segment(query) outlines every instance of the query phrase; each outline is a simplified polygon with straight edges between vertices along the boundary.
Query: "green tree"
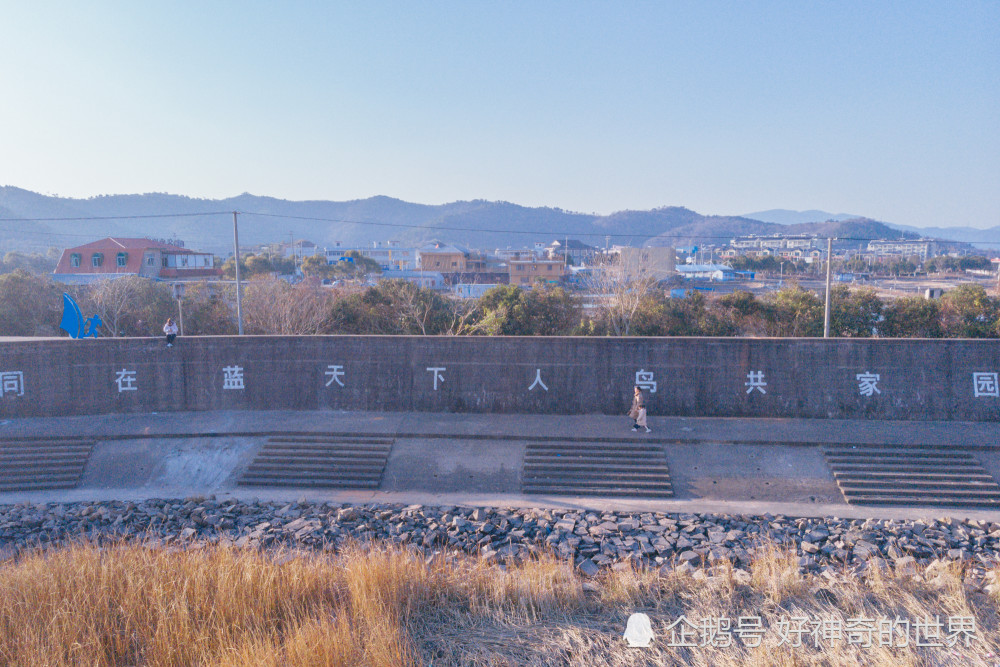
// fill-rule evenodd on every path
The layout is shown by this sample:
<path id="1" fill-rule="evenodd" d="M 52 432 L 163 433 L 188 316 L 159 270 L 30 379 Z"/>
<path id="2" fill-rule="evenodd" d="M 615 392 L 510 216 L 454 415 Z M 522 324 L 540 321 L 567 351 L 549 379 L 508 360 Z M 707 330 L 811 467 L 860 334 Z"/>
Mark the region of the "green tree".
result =
<path id="1" fill-rule="evenodd" d="M 553 336 L 569 334 L 580 317 L 581 307 L 577 297 L 562 287 L 545 284 L 537 284 L 525 295 L 531 319 L 532 335 L 540 335 Z"/>
<path id="2" fill-rule="evenodd" d="M 759 257 L 751 257 L 744 254 L 730 259 L 728 264 L 736 270 L 770 274 L 782 274 L 787 275 L 799 272 L 806 264 L 800 260 L 794 261 L 773 256 Z"/>
<path id="3" fill-rule="evenodd" d="M 580 309 L 577 299 L 563 288 L 538 285 L 532 290 L 523 290 L 515 285 L 500 285 L 487 291 L 478 301 L 476 305 L 478 315 L 470 326 L 471 333 L 483 335 L 566 335 L 573 331 L 580 318 Z"/>
<path id="4" fill-rule="evenodd" d="M 241 268 L 241 278 L 248 278 L 268 276 L 274 272 L 274 268 L 271 262 L 266 256 L 260 255 L 251 255 L 246 256 L 244 265 Z M 245 267 L 245 275 L 243 275 L 243 267 Z"/>
<path id="5" fill-rule="evenodd" d="M 317 277 L 323 279 L 328 279 L 334 274 L 335 268 L 329 264 L 323 255 L 312 255 L 304 257 L 299 266 L 304 276 Z"/>
<path id="6" fill-rule="evenodd" d="M 837 337 L 872 337 L 877 333 L 879 325 L 883 317 L 883 302 L 878 298 L 874 289 L 866 288 L 852 290 L 845 286 L 841 285 L 831 288 L 831 335 Z"/>
<path id="7" fill-rule="evenodd" d="M 350 293 L 335 300 L 331 310 L 330 321 L 336 333 L 398 335 L 429 335 L 446 333 L 453 320 L 454 315 L 452 304 L 438 293 L 403 280 L 380 280 L 377 284 L 358 292 Z"/>
<path id="8" fill-rule="evenodd" d="M 940 318 L 940 312 L 939 303 L 935 300 L 926 299 L 922 297 L 906 297 L 891 301 L 884 305 L 883 312 L 883 320 L 878 327 L 880 337 L 892 338 L 940 338 L 943 334 Z"/>
<path id="9" fill-rule="evenodd" d="M 484 293 L 477 303 L 479 315 L 472 328 L 473 333 L 483 335 L 531 335 L 530 317 L 524 291 L 515 285 L 499 285 Z"/>
<path id="10" fill-rule="evenodd" d="M 994 338 L 1000 336 L 1000 303 L 988 295 L 982 286 L 975 284 L 963 284 L 945 294 L 941 300 L 941 311 L 942 325 L 947 336 L 967 338 Z"/>
<path id="11" fill-rule="evenodd" d="M 228 257 L 222 264 L 220 268 L 222 272 L 223 277 L 231 280 L 235 280 L 235 261 L 234 257 Z M 241 256 L 240 261 L 240 276 L 242 280 L 247 273 L 245 257 Z"/>
<path id="12" fill-rule="evenodd" d="M 362 255 L 356 250 L 350 250 L 344 256 L 353 260 L 353 262 L 343 262 L 339 263 L 350 273 L 356 275 L 380 274 L 382 271 L 381 267 L 376 261 Z"/>
<path id="13" fill-rule="evenodd" d="M 715 304 L 715 308 L 721 320 L 731 323 L 738 335 L 761 336 L 766 335 L 768 331 L 768 307 L 749 292 L 744 290 L 738 290 L 718 298 Z"/>
<path id="14" fill-rule="evenodd" d="M 274 271 L 280 275 L 295 275 L 296 264 L 294 258 L 279 255 L 275 255 L 270 258 L 273 271 Z"/>
<path id="15" fill-rule="evenodd" d="M 898 277 L 904 275 L 912 275 L 919 267 L 920 261 L 918 257 L 914 256 L 909 258 L 900 258 L 889 261 L 887 268 L 888 274 Z"/>
<path id="16" fill-rule="evenodd" d="M 668 303 L 677 300 L 673 299 L 666 299 L 662 291 L 651 289 L 640 296 L 635 311 L 632 315 L 628 333 L 624 335 L 635 336 L 662 336 L 667 335 L 666 329 L 667 325 Z M 605 332 L 610 328 L 606 323 L 604 326 Z"/>
<path id="17" fill-rule="evenodd" d="M 803 337 L 822 336 L 823 330 L 824 305 L 818 296 L 795 285 L 771 294 L 766 300 L 768 307 L 768 334 L 774 336 L 786 336 Z"/>
<path id="18" fill-rule="evenodd" d="M 947 255 L 942 255 L 928 259 L 925 263 L 926 270 L 929 272 L 938 271 L 948 271 L 952 272 L 963 271 L 970 269 L 976 269 L 981 270 L 991 268 L 991 263 L 989 258 L 981 255 L 973 255 L 958 257 L 954 257 Z"/>

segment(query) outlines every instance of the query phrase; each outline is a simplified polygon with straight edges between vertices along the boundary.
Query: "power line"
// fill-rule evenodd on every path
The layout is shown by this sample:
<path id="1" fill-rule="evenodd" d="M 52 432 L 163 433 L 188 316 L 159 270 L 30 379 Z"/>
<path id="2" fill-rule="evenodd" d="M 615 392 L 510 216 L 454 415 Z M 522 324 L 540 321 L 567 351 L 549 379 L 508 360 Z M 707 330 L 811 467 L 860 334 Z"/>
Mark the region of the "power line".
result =
<path id="1" fill-rule="evenodd" d="M 367 221 L 292 215 L 246 211 L 239 211 L 241 215 L 323 222 L 418 229 L 433 231 L 439 230 L 505 234 L 531 234 L 537 232 L 520 231 L 508 229 L 500 229 L 428 225 Z M 731 239 L 735 236 L 748 236 L 744 234 L 711 235 L 697 234 L 635 234 L 606 231 L 600 232 L 569 232 L 565 230 L 546 230 L 538 234 L 577 237 L 585 236 L 638 238 L 651 239 L 655 238 L 672 239 Z M 882 237 L 857 237 L 835 236 L 836 240 L 857 241 L 877 240 Z M 827 238 L 822 235 L 815 238 Z M 790 234 L 796 236 L 800 234 Z"/>
<path id="2" fill-rule="evenodd" d="M 527 234 L 535 232 L 524 232 L 508 229 L 499 229 L 445 226 L 433 226 L 417 224 L 395 223 L 328 218 L 267 213 L 260 213 L 248 211 L 240 211 L 241 215 L 324 222 L 417 229 L 421 229 L 429 231 L 459 231 L 508 234 Z M 650 235 L 640 234 L 612 233 L 611 237 L 623 237 L 650 238 Z M 606 236 L 608 232 L 594 233 L 582 232 L 578 233 L 570 233 L 571 236 Z M 566 236 L 566 231 L 544 231 L 546 235 L 552 234 Z"/>
<path id="3" fill-rule="evenodd" d="M 73 233 L 39 232 L 35 231 L 26 232 L 22 229 L 14 230 L 4 229 L 0 229 L 0 234 L 13 233 L 13 232 L 20 233 L 29 234 L 33 237 L 39 236 L 44 237 L 55 237 L 81 239 L 93 239 L 95 234 Z M 126 238 L 121 235 L 110 235 L 106 238 Z"/>
<path id="4" fill-rule="evenodd" d="M 503 229 L 382 222 L 377 221 L 305 216 L 249 211 L 236 211 L 239 215 L 308 221 L 423 230 L 431 232 L 438 231 L 448 231 L 502 234 L 529 234 L 552 235 L 559 237 L 602 237 L 623 238 L 699 240 L 730 240 L 735 236 L 756 236 L 744 234 L 710 235 L 693 233 L 689 234 L 641 234 L 618 232 L 607 230 L 599 232 L 570 232 L 566 230 L 546 230 L 538 232 Z M 232 216 L 233 210 L 185 213 L 145 214 L 110 216 L 77 216 L 37 218 L 0 218 L 0 223 L 9 222 L 48 222 L 71 221 L 75 222 L 202 217 L 221 215 Z M 35 235 L 86 238 L 90 235 L 41 232 L 31 232 Z M 884 237 L 858 237 L 836 236 L 837 241 L 866 241 L 877 240 Z M 817 234 L 816 239 L 828 238 Z M 994 245 L 993 241 L 980 243 Z M 964 243 L 959 241 L 951 241 L 955 243 Z M 767 238 L 766 234 L 760 238 Z"/>
<path id="5" fill-rule="evenodd" d="M 41 222 L 64 221 L 83 221 L 116 220 L 145 219 L 191 217 L 221 215 L 230 215 L 233 211 L 213 211 L 209 212 L 187 213 L 149 214 L 106 216 L 87 216 L 65 217 L 33 218 L 0 218 L 0 222 Z"/>

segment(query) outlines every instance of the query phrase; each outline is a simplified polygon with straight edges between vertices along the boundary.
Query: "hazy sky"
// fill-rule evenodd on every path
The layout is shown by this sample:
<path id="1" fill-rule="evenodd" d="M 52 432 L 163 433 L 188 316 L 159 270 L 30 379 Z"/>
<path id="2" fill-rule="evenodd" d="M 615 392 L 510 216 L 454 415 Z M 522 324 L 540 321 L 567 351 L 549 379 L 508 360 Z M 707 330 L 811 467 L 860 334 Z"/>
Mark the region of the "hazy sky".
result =
<path id="1" fill-rule="evenodd" d="M 68 197 L 155 191 L 216 198 L 247 192 L 292 199 L 353 199 L 382 194 L 424 203 L 480 198 L 598 213 L 680 204 L 704 213 L 736 214 L 778 207 L 861 214 L 905 225 L 1000 225 L 1000 2 L 710 2 L 280 2 L 60 2 L 0 0 L 0 183 Z"/>

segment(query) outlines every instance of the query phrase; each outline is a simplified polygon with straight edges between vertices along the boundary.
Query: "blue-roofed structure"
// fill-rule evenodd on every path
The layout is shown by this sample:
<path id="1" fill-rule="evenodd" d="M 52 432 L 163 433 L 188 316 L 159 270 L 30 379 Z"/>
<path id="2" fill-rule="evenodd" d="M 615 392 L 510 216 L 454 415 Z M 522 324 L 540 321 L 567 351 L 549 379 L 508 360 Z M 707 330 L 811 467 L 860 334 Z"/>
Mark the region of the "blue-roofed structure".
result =
<path id="1" fill-rule="evenodd" d="M 676 266 L 676 270 L 681 274 L 684 279 L 690 280 L 732 281 L 736 279 L 737 273 L 731 266 L 715 264 L 685 264 Z"/>

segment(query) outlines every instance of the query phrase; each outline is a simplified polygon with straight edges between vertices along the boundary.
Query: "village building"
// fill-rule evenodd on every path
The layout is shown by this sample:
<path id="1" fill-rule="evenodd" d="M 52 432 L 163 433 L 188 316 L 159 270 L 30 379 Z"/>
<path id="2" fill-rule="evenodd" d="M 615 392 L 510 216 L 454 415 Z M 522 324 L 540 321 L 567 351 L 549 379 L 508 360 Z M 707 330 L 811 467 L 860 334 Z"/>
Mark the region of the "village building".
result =
<path id="1" fill-rule="evenodd" d="M 127 238 L 109 237 L 104 239 L 64 250 L 53 274 L 54 281 L 71 284 L 82 284 L 104 279 L 127 275 L 134 275 L 157 280 L 185 280 L 215 278 L 221 276 L 221 269 L 215 267 L 214 255 L 184 248 L 182 242 L 141 238 Z"/>
<path id="2" fill-rule="evenodd" d="M 511 260 L 507 262 L 509 280 L 509 284 L 525 287 L 530 287 L 537 281 L 548 283 L 557 283 L 561 281 L 566 272 L 566 268 L 564 259 L 554 260 Z"/>
<path id="3" fill-rule="evenodd" d="M 565 239 L 561 241 L 557 239 L 547 246 L 546 251 L 546 256 L 550 259 L 555 259 L 568 256 L 571 263 L 578 266 L 584 264 L 588 264 L 593 263 L 595 257 L 599 252 L 598 248 L 586 244 L 576 239 Z"/>
<path id="4" fill-rule="evenodd" d="M 618 260 L 625 278 L 632 280 L 642 280 L 650 278 L 657 281 L 664 280 L 675 274 L 676 260 L 676 251 L 674 247 L 660 246 L 639 248 L 627 247 L 617 247 Z"/>
<path id="5" fill-rule="evenodd" d="M 467 259 L 470 253 L 459 247 L 438 242 L 434 242 L 421 247 L 417 252 L 417 262 L 419 270 L 447 273 L 458 273 L 466 271 Z"/>
<path id="6" fill-rule="evenodd" d="M 325 257 L 328 264 L 335 264 L 344 259 L 352 252 L 376 262 L 384 271 L 414 271 L 417 267 L 417 249 L 412 247 L 404 247 L 395 241 L 382 242 L 376 241 L 367 246 L 344 247 L 338 242 L 333 248 L 325 249 Z"/>

